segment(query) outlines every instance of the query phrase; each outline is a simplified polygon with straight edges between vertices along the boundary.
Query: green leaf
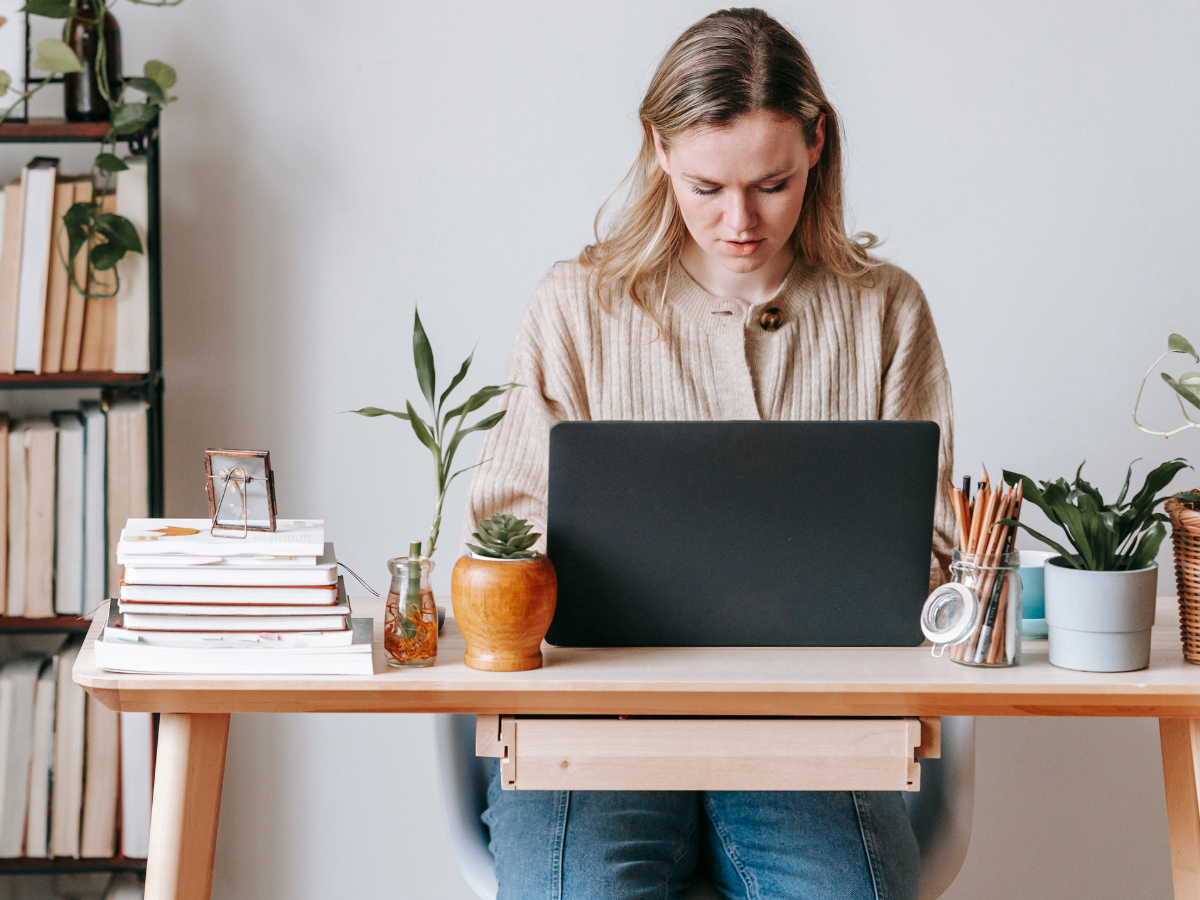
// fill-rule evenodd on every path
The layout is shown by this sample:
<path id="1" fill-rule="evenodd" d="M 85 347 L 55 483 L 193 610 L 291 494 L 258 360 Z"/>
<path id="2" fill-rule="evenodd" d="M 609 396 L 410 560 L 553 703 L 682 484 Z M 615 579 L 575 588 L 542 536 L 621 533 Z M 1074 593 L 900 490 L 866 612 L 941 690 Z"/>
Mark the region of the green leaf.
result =
<path id="1" fill-rule="evenodd" d="M 79 252 L 87 242 L 87 230 L 81 225 L 68 223 L 64 216 L 64 223 L 68 236 L 68 262 L 73 263 Z"/>
<path id="2" fill-rule="evenodd" d="M 464 379 L 473 360 L 474 350 L 463 363 L 459 371 L 453 378 L 450 384 L 440 397 L 438 403 L 438 408 L 439 412 L 447 399 L 452 392 Z M 447 418 L 444 422 L 449 420 Z"/>
<path id="3" fill-rule="evenodd" d="M 367 407 L 356 410 L 347 411 L 365 417 L 375 417 L 387 415 L 402 419 L 407 421 L 409 417 L 407 413 L 388 410 L 375 407 Z"/>
<path id="4" fill-rule="evenodd" d="M 1076 569 L 1083 568 L 1072 554 L 1060 544 L 1034 530 L 1024 523 L 1014 519 L 1002 519 L 998 524 L 1014 527 L 1022 528 L 1034 538 L 1049 546 L 1056 551 Z"/>
<path id="5" fill-rule="evenodd" d="M 113 134 L 119 136 L 133 133 L 139 131 L 152 121 L 158 113 L 159 107 L 152 103 L 125 103 L 116 105 L 112 111 L 111 121 Z"/>
<path id="6" fill-rule="evenodd" d="M 163 88 L 158 82 L 151 78 L 147 77 L 134 77 L 124 80 L 125 84 L 143 93 L 157 101 L 161 104 L 165 105 L 167 101 Z"/>
<path id="7" fill-rule="evenodd" d="M 77 225 L 81 227 L 86 227 L 90 226 L 92 218 L 96 213 L 99 208 L 98 204 L 91 202 L 82 201 L 73 204 L 64 215 L 64 222 L 69 225 Z"/>
<path id="8" fill-rule="evenodd" d="M 11 85 L 12 80 L 10 75 L 6 71 L 0 70 L 0 96 L 3 96 L 8 90 Z"/>
<path id="9" fill-rule="evenodd" d="M 423 394 L 432 410 L 436 409 L 434 403 L 436 376 L 433 353 L 429 341 L 421 323 L 418 312 L 414 309 L 413 352 L 418 381 Z"/>
<path id="10" fill-rule="evenodd" d="M 143 70 L 144 75 L 158 84 L 165 92 L 175 85 L 177 78 L 176 72 L 169 64 L 156 60 L 151 60 L 145 63 Z"/>
<path id="11" fill-rule="evenodd" d="M 106 238 L 110 243 L 117 244 L 129 252 L 143 253 L 143 248 L 135 227 L 127 218 L 111 213 L 101 213 L 96 220 L 95 230 Z"/>
<path id="12" fill-rule="evenodd" d="M 102 153 L 95 158 L 94 165 L 102 171 L 109 173 L 114 173 L 127 170 L 128 166 L 118 157 L 111 153 Z"/>
<path id="13" fill-rule="evenodd" d="M 63 19 L 71 17 L 73 12 L 70 0 L 29 0 L 21 10 L 30 14 L 50 18 Z"/>
<path id="14" fill-rule="evenodd" d="M 1173 333 L 1169 336 L 1168 343 L 1169 351 L 1190 355 L 1195 361 L 1200 362 L 1200 357 L 1190 343 L 1183 337 L 1177 333 Z"/>
<path id="15" fill-rule="evenodd" d="M 48 38 L 39 42 L 37 46 L 37 58 L 32 64 L 34 68 L 53 73 L 73 73 L 82 72 L 84 68 L 73 50 L 62 40 Z"/>
<path id="16" fill-rule="evenodd" d="M 1162 542 L 1166 535 L 1165 525 L 1161 522 L 1157 522 L 1151 530 L 1143 534 L 1134 550 L 1128 557 L 1123 568 L 1130 571 L 1146 568 L 1156 557 Z"/>
<path id="17" fill-rule="evenodd" d="M 416 413 L 411 404 L 407 403 L 407 411 L 410 423 L 418 439 L 429 449 L 436 455 L 439 455 L 440 449 L 436 441 L 432 435 L 427 424 Z"/>
<path id="18" fill-rule="evenodd" d="M 524 386 L 516 383 L 510 383 L 502 385 L 489 385 L 479 390 L 459 406 L 446 413 L 443 421 L 447 422 L 460 415 L 464 416 L 480 408 L 492 399 L 503 394 L 512 389 Z"/>
<path id="19" fill-rule="evenodd" d="M 107 271 L 112 269 L 126 253 L 126 249 L 115 243 L 106 242 L 94 246 L 91 251 L 91 264 L 98 271 Z"/>
<path id="20" fill-rule="evenodd" d="M 481 420 L 471 427 L 460 430 L 451 441 L 445 459 L 447 467 L 462 440 L 470 433 L 489 430 L 501 421 L 506 414 L 506 410 L 502 410 Z"/>
<path id="21" fill-rule="evenodd" d="M 1185 384 L 1175 380 L 1167 373 L 1161 373 L 1162 379 L 1167 383 L 1182 397 L 1195 407 L 1200 408 L 1200 389 L 1191 383 Z"/>

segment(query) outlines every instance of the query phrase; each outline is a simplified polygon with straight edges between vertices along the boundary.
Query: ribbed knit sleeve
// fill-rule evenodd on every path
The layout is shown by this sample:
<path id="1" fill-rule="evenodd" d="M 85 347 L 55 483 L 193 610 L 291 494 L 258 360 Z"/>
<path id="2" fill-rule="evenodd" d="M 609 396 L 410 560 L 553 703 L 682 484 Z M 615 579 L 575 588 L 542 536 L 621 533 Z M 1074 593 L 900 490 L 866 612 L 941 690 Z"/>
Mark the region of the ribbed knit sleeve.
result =
<path id="1" fill-rule="evenodd" d="M 560 264 L 542 281 L 529 304 L 510 353 L 506 381 L 522 385 L 503 395 L 497 405 L 507 413 L 498 425 L 488 432 L 480 456 L 481 464 L 472 478 L 462 536 L 463 544 L 472 539 L 478 521 L 499 512 L 527 519 L 542 536 L 534 549 L 545 552 L 548 484 L 549 432 L 556 421 L 590 419 L 582 373 L 572 331 L 572 308 L 578 306 L 579 298 L 573 295 L 583 287 L 566 266 Z"/>
<path id="2" fill-rule="evenodd" d="M 883 375 L 880 419 L 931 420 L 940 426 L 940 443 L 933 546 L 934 561 L 931 567 L 931 588 L 947 580 L 947 571 L 955 541 L 955 524 L 947 487 L 953 471 L 953 415 L 950 383 L 938 337 L 927 302 L 916 281 L 903 270 L 888 268 L 887 299 L 882 335 Z"/>

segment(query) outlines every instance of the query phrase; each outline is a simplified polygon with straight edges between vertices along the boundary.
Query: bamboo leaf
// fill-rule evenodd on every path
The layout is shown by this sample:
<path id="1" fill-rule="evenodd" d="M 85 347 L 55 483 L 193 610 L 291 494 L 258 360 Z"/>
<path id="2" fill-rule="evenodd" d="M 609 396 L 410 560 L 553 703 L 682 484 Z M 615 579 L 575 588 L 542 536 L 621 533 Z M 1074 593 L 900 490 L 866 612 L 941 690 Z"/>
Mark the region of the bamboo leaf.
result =
<path id="1" fill-rule="evenodd" d="M 439 412 L 447 399 L 452 392 L 464 379 L 473 360 L 474 349 L 463 363 L 459 371 L 453 378 L 446 390 L 441 395 L 438 402 L 438 410 Z M 443 427 L 445 422 L 449 420 L 449 416 L 444 420 Z"/>
<path id="2" fill-rule="evenodd" d="M 448 465 L 462 440 L 469 434 L 475 432 L 489 430 L 501 421 L 506 414 L 506 410 L 501 410 L 481 420 L 471 427 L 460 430 L 452 439 L 445 459 Z"/>
<path id="3" fill-rule="evenodd" d="M 436 409 L 434 402 L 436 377 L 433 353 L 429 341 L 421 323 L 418 311 L 414 310 L 413 353 L 418 381 L 423 394 L 429 404 L 431 411 Z"/>
<path id="4" fill-rule="evenodd" d="M 510 390 L 524 386 L 516 383 L 486 386 L 475 393 L 462 404 L 445 414 L 445 420 L 449 421 L 458 416 L 464 416 L 480 408 L 492 399 L 505 393 Z"/>
<path id="5" fill-rule="evenodd" d="M 1195 361 L 1200 362 L 1200 358 L 1190 343 L 1182 336 L 1176 333 L 1172 333 L 1169 337 L 1168 342 L 1169 351 L 1190 355 Z"/>
<path id="6" fill-rule="evenodd" d="M 399 412 L 373 407 L 365 407 L 357 410 L 347 411 L 365 417 L 375 417 L 387 415 L 408 421 L 409 417 L 406 412 Z"/>
<path id="7" fill-rule="evenodd" d="M 440 449 L 436 441 L 433 437 L 427 424 L 416 413 L 411 404 L 408 402 L 407 407 L 408 418 L 415 434 L 420 441 L 437 456 L 440 456 Z"/>

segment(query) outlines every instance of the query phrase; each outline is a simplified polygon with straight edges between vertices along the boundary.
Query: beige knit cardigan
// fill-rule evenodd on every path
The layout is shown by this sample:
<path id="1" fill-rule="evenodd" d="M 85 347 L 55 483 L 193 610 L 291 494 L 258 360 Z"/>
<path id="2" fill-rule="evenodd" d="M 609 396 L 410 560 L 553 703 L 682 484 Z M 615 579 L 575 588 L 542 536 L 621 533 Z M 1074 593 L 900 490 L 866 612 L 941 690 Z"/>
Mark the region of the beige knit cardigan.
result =
<path id="1" fill-rule="evenodd" d="M 941 583 L 954 541 L 952 514 L 944 486 L 952 470 L 952 409 L 950 385 L 935 327 L 923 293 L 913 278 L 894 266 L 885 266 L 875 290 L 848 287 L 827 271 L 810 267 L 798 260 L 773 299 L 753 305 L 707 293 L 676 264 L 669 278 L 662 332 L 650 317 L 625 298 L 606 313 L 588 294 L 585 271 L 575 262 L 559 263 L 539 285 L 528 307 L 510 355 L 508 381 L 523 384 L 500 399 L 508 414 L 487 436 L 470 489 L 463 538 L 468 541 L 477 521 L 499 511 L 528 519 L 544 534 L 547 509 L 549 432 L 554 423 L 565 420 L 932 420 L 940 426 L 939 484 L 930 584 Z M 774 331 L 760 324 L 765 310 L 775 308 L 783 321 Z"/>

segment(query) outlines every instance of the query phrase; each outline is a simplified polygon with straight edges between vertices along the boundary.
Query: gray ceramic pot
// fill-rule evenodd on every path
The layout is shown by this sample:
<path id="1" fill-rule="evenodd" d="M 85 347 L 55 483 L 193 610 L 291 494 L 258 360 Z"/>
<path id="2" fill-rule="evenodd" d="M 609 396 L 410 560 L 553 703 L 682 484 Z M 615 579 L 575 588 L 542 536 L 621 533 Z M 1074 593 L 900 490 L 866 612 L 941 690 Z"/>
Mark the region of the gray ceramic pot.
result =
<path id="1" fill-rule="evenodd" d="M 1151 629 L 1154 624 L 1157 580 L 1157 564 L 1135 571 L 1088 571 L 1071 568 L 1060 556 L 1049 559 L 1044 568 L 1046 615 L 1049 635 L 1049 661 L 1058 667 L 1091 672 L 1117 672 L 1143 669 L 1149 665 Z"/>

